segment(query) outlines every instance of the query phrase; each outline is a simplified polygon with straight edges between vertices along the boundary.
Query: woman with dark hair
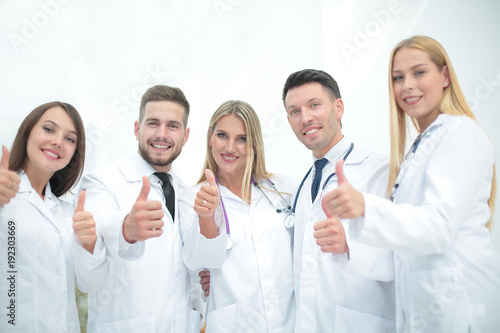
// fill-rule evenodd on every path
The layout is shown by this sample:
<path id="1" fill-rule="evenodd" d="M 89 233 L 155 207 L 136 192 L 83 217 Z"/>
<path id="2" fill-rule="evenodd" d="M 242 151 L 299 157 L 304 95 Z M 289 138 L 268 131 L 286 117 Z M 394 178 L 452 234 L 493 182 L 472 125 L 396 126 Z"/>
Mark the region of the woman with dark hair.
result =
<path id="1" fill-rule="evenodd" d="M 35 108 L 22 122 L 12 146 L 11 154 L 4 146 L 0 168 L 0 237 L 3 254 L 0 258 L 0 297 L 2 308 L 7 309 L 7 315 L 0 322 L 0 332 L 80 332 L 80 328 L 75 298 L 74 250 L 89 254 L 93 252 L 96 240 L 95 223 L 91 214 L 83 211 L 85 196 L 84 190 L 80 194 L 76 210 L 73 212 L 73 205 L 58 199 L 77 183 L 83 170 L 85 153 L 85 136 L 83 123 L 76 109 L 68 103 L 50 102 Z M 73 232 L 81 245 L 75 246 Z"/>

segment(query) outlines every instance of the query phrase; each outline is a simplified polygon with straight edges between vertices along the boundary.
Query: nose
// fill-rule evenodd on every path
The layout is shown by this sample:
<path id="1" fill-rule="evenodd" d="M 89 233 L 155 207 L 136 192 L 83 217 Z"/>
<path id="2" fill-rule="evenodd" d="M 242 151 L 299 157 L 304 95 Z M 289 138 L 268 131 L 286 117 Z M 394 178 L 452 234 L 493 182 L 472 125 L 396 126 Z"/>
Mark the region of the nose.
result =
<path id="1" fill-rule="evenodd" d="M 167 130 L 167 126 L 165 124 L 161 124 L 163 125 L 158 126 L 158 133 L 157 133 L 159 137 L 164 138 L 166 137 Z"/>
<path id="2" fill-rule="evenodd" d="M 226 149 L 228 153 L 233 153 L 235 151 L 236 143 L 234 139 L 229 139 L 227 144 Z"/>
<path id="3" fill-rule="evenodd" d="M 59 149 L 62 147 L 62 142 L 64 139 L 63 135 L 62 134 L 60 135 L 53 135 L 52 137 L 51 144 Z"/>
<path id="4" fill-rule="evenodd" d="M 413 89 L 415 86 L 415 79 L 410 76 L 408 76 L 404 78 L 402 87 L 403 91 L 405 91 Z"/>
<path id="5" fill-rule="evenodd" d="M 312 117 L 311 111 L 306 107 L 302 107 L 301 110 L 301 120 L 302 124 L 306 124 L 312 121 L 313 118 Z"/>

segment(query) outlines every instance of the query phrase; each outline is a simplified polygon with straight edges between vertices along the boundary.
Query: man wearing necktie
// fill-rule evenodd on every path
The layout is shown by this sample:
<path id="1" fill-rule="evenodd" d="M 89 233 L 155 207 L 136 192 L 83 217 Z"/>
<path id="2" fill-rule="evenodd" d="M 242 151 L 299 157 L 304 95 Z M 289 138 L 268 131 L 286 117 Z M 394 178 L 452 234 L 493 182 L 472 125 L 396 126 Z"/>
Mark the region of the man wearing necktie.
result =
<path id="1" fill-rule="evenodd" d="M 312 151 L 314 164 L 304 180 L 301 190 L 296 193 L 297 201 L 295 212 L 294 243 L 294 284 L 297 313 L 295 331 L 303 333 L 310 332 L 395 332 L 395 307 L 394 286 L 391 273 L 377 268 L 393 264 L 392 252 L 359 244 L 349 239 L 348 220 L 341 220 L 336 216 L 326 216 L 321 207 L 321 199 L 325 191 L 330 191 L 337 186 L 335 167 L 337 160 L 345 159 L 344 167 L 347 178 L 365 191 L 382 196 L 386 194 L 388 174 L 388 158 L 356 145 L 343 136 L 341 120 L 344 113 L 344 106 L 337 83 L 328 73 L 316 70 L 303 70 L 290 75 L 285 84 L 282 97 L 290 126 L 301 143 Z"/>
<path id="2" fill-rule="evenodd" d="M 77 278 L 80 289 L 89 293 L 89 315 L 88 332 L 200 332 L 200 313 L 194 309 L 204 310 L 197 274 L 189 272 L 182 259 L 182 240 L 180 235 L 176 202 L 179 192 L 184 186 L 172 168 L 172 164 L 179 155 L 189 136 L 187 125 L 189 110 L 189 103 L 180 89 L 162 85 L 158 85 L 147 90 L 141 101 L 139 117 L 134 126 L 134 133 L 138 143 L 138 150 L 130 156 L 125 156 L 114 164 L 88 173 L 82 179 L 81 187 L 87 191 L 86 209 L 94 214 L 99 235 L 93 262 L 77 262 Z"/>

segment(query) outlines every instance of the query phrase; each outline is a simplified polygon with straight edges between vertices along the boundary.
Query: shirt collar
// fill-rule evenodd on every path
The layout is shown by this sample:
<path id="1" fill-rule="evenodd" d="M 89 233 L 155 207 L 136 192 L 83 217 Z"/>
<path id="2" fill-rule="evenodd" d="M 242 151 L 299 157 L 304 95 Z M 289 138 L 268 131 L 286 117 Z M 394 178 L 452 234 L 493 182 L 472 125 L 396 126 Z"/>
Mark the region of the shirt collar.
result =
<path id="1" fill-rule="evenodd" d="M 331 163 L 333 163 L 342 158 L 345 154 L 349 148 L 351 141 L 349 140 L 344 136 L 340 141 L 325 154 L 322 158 L 325 158 Z M 313 156 L 313 162 L 318 161 L 316 160 L 322 159 L 321 158 L 317 158 Z"/>

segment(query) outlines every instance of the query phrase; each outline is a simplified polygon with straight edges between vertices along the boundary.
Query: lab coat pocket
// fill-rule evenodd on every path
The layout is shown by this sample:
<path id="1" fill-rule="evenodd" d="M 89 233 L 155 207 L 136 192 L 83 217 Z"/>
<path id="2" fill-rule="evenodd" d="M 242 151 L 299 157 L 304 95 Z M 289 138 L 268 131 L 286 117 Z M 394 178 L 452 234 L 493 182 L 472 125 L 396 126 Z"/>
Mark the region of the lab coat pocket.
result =
<path id="1" fill-rule="evenodd" d="M 154 318 L 151 314 L 147 316 L 145 316 L 129 320 L 107 323 L 97 324 L 96 333 L 115 333 L 132 332 L 151 333 L 155 332 L 154 322 Z"/>
<path id="2" fill-rule="evenodd" d="M 235 303 L 234 304 L 218 309 L 208 313 L 207 320 L 206 333 L 236 333 L 241 332 L 240 321 L 240 315 L 238 305 L 239 304 Z"/>
<path id="3" fill-rule="evenodd" d="M 461 283 L 460 275 L 458 269 L 454 267 L 416 272 L 409 275 L 408 287 L 409 299 L 407 322 L 406 326 L 412 328 L 414 332 L 434 331 L 437 332 L 467 332 L 469 327 L 468 316 L 467 303 L 464 289 Z"/>
<path id="4" fill-rule="evenodd" d="M 395 322 L 384 318 L 356 311 L 337 305 L 336 309 L 335 332 L 358 333 L 358 332 L 369 333 L 395 333 Z"/>
<path id="5" fill-rule="evenodd" d="M 192 329 L 192 332 L 199 332 L 201 328 L 201 316 L 199 311 L 195 310 L 191 310 L 189 315 Z"/>

